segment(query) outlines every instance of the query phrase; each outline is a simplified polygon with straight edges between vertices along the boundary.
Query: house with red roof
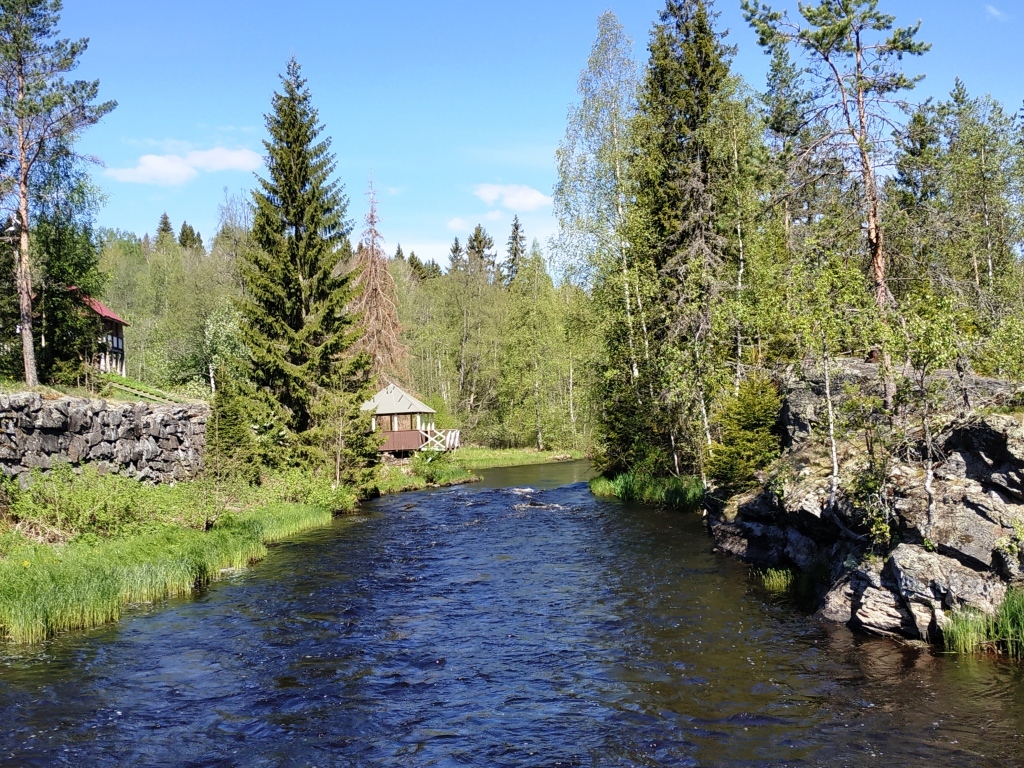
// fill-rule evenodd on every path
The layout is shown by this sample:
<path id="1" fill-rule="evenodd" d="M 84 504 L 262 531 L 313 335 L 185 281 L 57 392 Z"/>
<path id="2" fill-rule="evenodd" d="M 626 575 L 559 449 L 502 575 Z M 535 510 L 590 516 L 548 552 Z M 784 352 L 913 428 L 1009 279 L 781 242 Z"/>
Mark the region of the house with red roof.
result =
<path id="1" fill-rule="evenodd" d="M 98 300 L 90 296 L 82 295 L 82 301 L 86 307 L 100 317 L 102 324 L 102 328 L 100 340 L 100 348 L 93 362 L 101 373 L 114 373 L 124 376 L 126 371 L 126 360 L 124 340 L 124 328 L 130 324 Z"/>

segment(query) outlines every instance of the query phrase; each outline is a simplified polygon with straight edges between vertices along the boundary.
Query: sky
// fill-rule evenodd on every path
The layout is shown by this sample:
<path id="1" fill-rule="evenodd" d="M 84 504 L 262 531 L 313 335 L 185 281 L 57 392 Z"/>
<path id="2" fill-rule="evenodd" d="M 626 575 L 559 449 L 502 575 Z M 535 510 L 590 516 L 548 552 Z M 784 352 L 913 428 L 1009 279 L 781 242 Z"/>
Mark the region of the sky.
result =
<path id="1" fill-rule="evenodd" d="M 117 100 L 119 107 L 80 137 L 79 151 L 98 160 L 92 175 L 106 198 L 97 224 L 142 235 L 154 232 L 161 213 L 167 212 L 176 229 L 186 220 L 210 243 L 218 226 L 218 212 L 228 196 L 247 196 L 262 168 L 264 116 L 290 56 L 299 60 L 337 160 L 337 175 L 347 193 L 355 243 L 363 229 L 370 179 L 377 191 L 380 228 L 390 253 L 397 245 L 445 265 L 453 237 L 464 238 L 480 222 L 503 253 L 514 214 L 519 216 L 528 238 L 545 242 L 557 230 L 551 208 L 556 149 L 603 11 L 612 9 L 633 39 L 637 59 L 644 62 L 650 29 L 664 3 L 657 0 L 525 0 L 514 3 L 457 0 L 362 2 L 178 0 L 172 4 L 130 0 L 64 0 L 61 35 L 91 41 L 74 77 L 100 80 L 100 98 Z M 914 98 L 945 97 L 959 75 L 973 95 L 989 93 L 1015 112 L 1024 100 L 1024 2 L 1020 0 L 881 0 L 880 7 L 904 25 L 923 20 L 919 38 L 934 45 L 926 56 L 907 60 L 907 72 L 927 74 Z M 741 15 L 738 0 L 718 0 L 719 24 L 738 51 L 732 67 L 755 89 L 763 88 L 767 60 Z M 795 12 L 796 0 L 779 0 L 772 5 Z"/>

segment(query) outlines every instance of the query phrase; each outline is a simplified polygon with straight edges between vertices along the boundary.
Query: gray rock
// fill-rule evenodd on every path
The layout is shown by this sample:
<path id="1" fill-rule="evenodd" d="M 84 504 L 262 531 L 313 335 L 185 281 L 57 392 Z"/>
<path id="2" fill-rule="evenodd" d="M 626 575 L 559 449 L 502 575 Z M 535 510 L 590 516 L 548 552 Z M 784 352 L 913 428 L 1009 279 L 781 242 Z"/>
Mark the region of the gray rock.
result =
<path id="1" fill-rule="evenodd" d="M 982 573 L 967 567 L 953 559 L 912 545 L 900 544 L 890 555 L 886 567 L 900 596 L 908 606 L 915 604 L 949 610 L 966 606 L 992 615 L 1005 596 L 1006 587 L 993 573 Z"/>

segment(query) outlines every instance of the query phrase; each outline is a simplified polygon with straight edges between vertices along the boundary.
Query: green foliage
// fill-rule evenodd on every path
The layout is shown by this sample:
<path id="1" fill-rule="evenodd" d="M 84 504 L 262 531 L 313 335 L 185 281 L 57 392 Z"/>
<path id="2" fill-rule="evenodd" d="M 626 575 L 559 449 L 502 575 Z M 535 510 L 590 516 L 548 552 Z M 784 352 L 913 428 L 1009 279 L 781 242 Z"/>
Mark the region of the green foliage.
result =
<path id="1" fill-rule="evenodd" d="M 986 650 L 1004 653 L 1013 658 L 1024 658 L 1024 589 L 1011 588 L 993 617 L 967 607 L 949 613 L 947 625 L 943 629 L 943 641 L 946 648 L 957 653 L 973 653 Z"/>
<path id="2" fill-rule="evenodd" d="M 38 532 L 45 537 L 72 538 L 86 534 L 104 537 L 125 537 L 169 525 L 200 528 L 217 513 L 209 487 L 197 483 L 151 486 L 134 479 L 114 474 L 100 474 L 95 465 L 86 465 L 76 472 L 69 464 L 58 464 L 48 473 L 33 472 L 26 489 L 22 490 L 16 480 L 6 480 L 2 488 L 5 523 Z"/>
<path id="3" fill-rule="evenodd" d="M 731 495 L 757 484 L 755 473 L 766 467 L 779 455 L 780 445 L 775 430 L 781 403 L 777 387 L 770 379 L 760 376 L 753 376 L 741 382 L 737 395 L 726 400 L 716 421 L 720 438 L 712 447 L 706 465 L 707 474 L 719 491 L 725 495 Z"/>
<path id="4" fill-rule="evenodd" d="M 127 604 L 156 601 L 191 592 L 195 587 L 220 578 L 225 570 L 243 568 L 266 555 L 266 545 L 307 529 L 329 525 L 332 515 L 324 508 L 294 504 L 269 506 L 252 512 L 224 515 L 208 533 L 182 527 L 166 527 L 128 538 L 74 543 L 59 548 L 25 544 L 8 552 L 7 558 L 0 560 L 0 635 L 21 643 L 38 642 L 60 632 L 88 628 L 118 619 Z"/>
<path id="5" fill-rule="evenodd" d="M 258 388 L 267 390 L 284 409 L 287 427 L 297 435 L 312 426 L 314 401 L 322 388 L 334 388 L 353 395 L 362 385 L 361 381 L 350 388 L 342 360 L 356 338 L 355 319 L 345 309 L 353 298 L 353 275 L 337 269 L 350 252 L 347 236 L 351 228 L 346 216 L 347 200 L 338 182 L 332 179 L 336 162 L 329 151 L 330 141 L 319 138 L 323 131 L 298 64 L 292 59 L 282 80 L 283 92 L 273 95 L 271 112 L 265 118 L 270 139 L 265 142 L 268 175 L 253 194 L 255 208 L 252 231 L 255 248 L 244 253 L 241 265 L 246 292 L 240 303 L 243 337 L 250 354 L 249 377 Z"/>
<path id="6" fill-rule="evenodd" d="M 627 502 L 639 502 L 693 512 L 702 506 L 704 499 L 703 486 L 699 477 L 653 477 L 631 473 L 623 473 L 611 478 L 601 476 L 590 481 L 590 490 L 597 497 L 614 497 Z"/>
<path id="7" fill-rule="evenodd" d="M 787 569 L 780 569 L 768 568 L 763 570 L 755 571 L 755 574 L 767 591 L 774 593 L 785 593 L 790 591 L 794 586 L 795 580 L 793 572 Z"/>
<path id="8" fill-rule="evenodd" d="M 456 460 L 452 453 L 446 452 L 422 451 L 415 454 L 410 461 L 410 467 L 413 473 L 431 484 L 443 484 L 470 479 L 472 475 L 461 465 Z"/>

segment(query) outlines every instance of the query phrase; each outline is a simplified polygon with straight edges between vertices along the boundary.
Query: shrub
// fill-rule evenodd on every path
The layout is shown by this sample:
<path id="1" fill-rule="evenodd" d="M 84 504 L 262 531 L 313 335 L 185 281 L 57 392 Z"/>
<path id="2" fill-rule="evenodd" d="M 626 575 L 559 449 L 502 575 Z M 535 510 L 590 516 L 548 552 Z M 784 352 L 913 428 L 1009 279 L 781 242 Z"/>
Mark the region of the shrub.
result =
<path id="1" fill-rule="evenodd" d="M 780 453 L 779 439 L 773 432 L 782 405 L 776 385 L 766 377 L 755 375 L 741 383 L 737 395 L 727 400 L 717 419 L 720 440 L 712 446 L 706 465 L 706 474 L 726 497 L 756 485 L 755 473 L 769 465 Z"/>
<path id="2" fill-rule="evenodd" d="M 453 482 L 471 477 L 467 471 L 456 463 L 450 452 L 422 451 L 415 454 L 410 461 L 410 467 L 415 475 L 423 478 L 427 483 L 440 484 Z"/>

